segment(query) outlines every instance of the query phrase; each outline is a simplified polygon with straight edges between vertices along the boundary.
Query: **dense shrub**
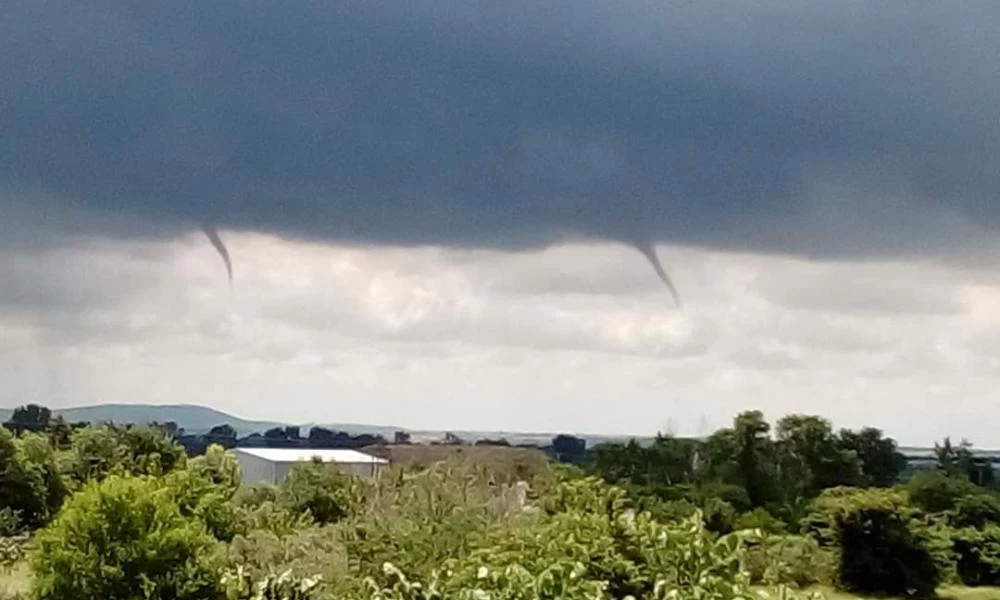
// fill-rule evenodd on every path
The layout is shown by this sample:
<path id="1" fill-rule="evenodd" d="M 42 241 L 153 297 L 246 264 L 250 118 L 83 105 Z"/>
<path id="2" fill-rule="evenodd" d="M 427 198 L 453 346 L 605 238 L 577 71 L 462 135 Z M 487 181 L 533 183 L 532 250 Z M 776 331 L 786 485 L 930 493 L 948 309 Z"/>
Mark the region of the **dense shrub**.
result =
<path id="1" fill-rule="evenodd" d="M 10 510 L 5 520 L 10 523 L 10 514 L 17 512 L 19 523 L 32 527 L 43 525 L 58 508 L 64 490 L 58 473 L 54 471 L 54 463 L 41 453 L 35 457 L 35 436 L 31 437 L 30 456 L 42 462 L 38 463 L 30 461 L 23 440 L 17 440 L 9 430 L 0 426 L 0 507 Z M 60 491 L 50 492 L 46 485 L 48 479 L 53 479 Z"/>
<path id="2" fill-rule="evenodd" d="M 929 513 L 934 513 L 954 510 L 962 499 L 969 496 L 982 494 L 982 490 L 963 477 L 950 475 L 942 471 L 923 471 L 914 475 L 905 486 L 913 505 Z"/>
<path id="3" fill-rule="evenodd" d="M 344 473 L 335 466 L 318 462 L 311 462 L 295 465 L 281 484 L 279 494 L 279 501 L 295 513 L 308 514 L 319 524 L 335 523 L 347 517 L 357 510 L 363 501 L 362 483 L 359 479 Z"/>
<path id="4" fill-rule="evenodd" d="M 972 528 L 966 528 L 955 531 L 952 535 L 953 547 L 956 557 L 956 568 L 959 579 L 965 584 L 971 586 L 1000 585 L 1000 527 L 991 525 L 980 530 Z"/>
<path id="5" fill-rule="evenodd" d="M 733 524 L 735 530 L 758 530 L 767 534 L 784 534 L 786 531 L 786 524 L 763 508 L 758 508 L 751 511 L 737 516 Z"/>
<path id="6" fill-rule="evenodd" d="M 453 570 L 457 574 L 445 585 L 491 592 L 497 591 L 483 586 L 504 586 L 513 577 L 519 579 L 545 576 L 546 580 L 567 578 L 581 583 L 598 582 L 610 598 L 638 597 L 696 597 L 725 599 L 751 597 L 750 580 L 740 567 L 745 548 L 737 535 L 719 537 L 705 528 L 703 516 L 697 512 L 687 520 L 670 524 L 659 523 L 646 512 L 633 513 L 626 505 L 619 489 L 586 479 L 565 484 L 554 492 L 546 513 L 527 517 L 499 528 Z M 573 588 L 574 597 L 592 597 L 593 589 Z M 564 510 L 551 510 L 558 505 Z"/>
<path id="7" fill-rule="evenodd" d="M 309 527 L 283 536 L 264 531 L 254 531 L 246 536 L 238 536 L 229 544 L 225 546 L 225 560 L 232 572 L 239 571 L 241 580 L 263 580 L 271 576 L 287 573 L 293 578 L 306 579 L 316 576 L 322 581 L 310 593 L 319 594 L 325 592 L 330 595 L 343 591 L 348 593 L 335 595 L 339 597 L 350 597 L 351 588 L 346 550 L 335 527 L 326 526 L 322 527 Z"/>
<path id="8" fill-rule="evenodd" d="M 843 589 L 857 593 L 893 596 L 926 596 L 932 594 L 943 578 L 940 562 L 934 559 L 934 539 L 920 513 L 909 505 L 905 494 L 897 491 L 872 489 L 862 490 L 841 488 L 829 490 L 816 500 L 809 522 L 819 529 L 820 539 L 833 544 L 837 554 L 837 585 Z"/>
<path id="9" fill-rule="evenodd" d="M 13 536 L 20 532 L 22 525 L 21 512 L 8 506 L 0 508 L 0 538 Z"/>
<path id="10" fill-rule="evenodd" d="M 767 536 L 755 542 L 748 550 L 745 566 L 754 584 L 786 584 L 804 588 L 819 584 L 829 584 L 834 582 L 836 569 L 836 557 L 834 552 L 820 547 L 813 538 L 802 536 Z"/>
<path id="11" fill-rule="evenodd" d="M 955 504 L 951 521 L 954 526 L 958 528 L 972 527 L 981 528 L 991 525 L 1000 525 L 1000 498 L 992 494 L 982 493 L 977 493 L 959 499 Z"/>
<path id="12" fill-rule="evenodd" d="M 188 461 L 188 469 L 197 475 L 217 486 L 230 498 L 236 494 L 240 487 L 242 477 L 239 463 L 233 454 L 218 444 L 212 444 L 207 449 L 205 454 L 194 458 Z"/>
<path id="13" fill-rule="evenodd" d="M 377 577 L 382 575 L 381 564 L 391 562 L 411 576 L 423 577 L 441 566 L 447 559 L 466 557 L 474 541 L 482 536 L 490 527 L 516 517 L 521 512 L 510 486 L 495 482 L 489 471 L 472 462 L 457 460 L 450 460 L 416 472 L 394 471 L 380 478 L 373 489 L 364 513 L 342 524 L 343 539 L 351 558 L 352 570 L 364 576 Z"/>
<path id="14" fill-rule="evenodd" d="M 196 472 L 189 469 L 175 471 L 160 479 L 163 485 L 169 489 L 183 516 L 195 518 L 201 521 L 212 536 L 221 541 L 229 541 L 237 534 L 245 533 L 250 529 L 247 514 L 239 509 L 231 500 L 235 490 L 230 487 L 216 484 L 202 472 Z"/>
<path id="15" fill-rule="evenodd" d="M 83 598 L 100 598 L 104 600 L 130 600 L 139 597 L 155 600 L 203 600 L 211 597 L 217 584 L 215 574 L 206 561 L 215 543 L 199 519 L 184 516 L 170 488 L 156 478 L 112 476 L 99 483 L 90 483 L 72 497 L 55 520 L 37 535 L 31 557 L 36 597 L 40 600 L 77 600 Z"/>

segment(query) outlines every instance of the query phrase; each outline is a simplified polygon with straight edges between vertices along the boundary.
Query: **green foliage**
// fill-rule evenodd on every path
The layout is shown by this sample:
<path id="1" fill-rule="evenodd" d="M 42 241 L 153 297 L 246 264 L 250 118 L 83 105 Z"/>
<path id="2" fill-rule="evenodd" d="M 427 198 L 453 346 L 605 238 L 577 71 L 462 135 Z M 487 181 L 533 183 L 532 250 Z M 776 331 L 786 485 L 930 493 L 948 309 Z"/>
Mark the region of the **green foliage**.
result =
<path id="1" fill-rule="evenodd" d="M 767 536 L 755 542 L 748 550 L 745 566 L 754 584 L 780 585 L 787 584 L 802 588 L 820 584 L 830 584 L 834 582 L 836 571 L 836 557 L 835 552 L 820 547 L 814 539 L 806 536 Z"/>
<path id="2" fill-rule="evenodd" d="M 483 573 L 500 573 L 498 581 L 528 577 L 567 578 L 599 583 L 611 598 L 638 597 L 666 598 L 672 596 L 729 599 L 751 597 L 749 577 L 740 568 L 745 549 L 741 536 L 734 534 L 720 537 L 705 528 L 703 516 L 697 512 L 686 520 L 670 524 L 660 523 L 644 512 L 635 513 L 626 506 L 621 490 L 587 479 L 564 484 L 552 493 L 546 512 L 497 529 L 469 558 L 453 569 L 455 574 L 445 585 L 466 588 L 483 584 Z M 594 597 L 598 588 L 574 589 L 575 597 Z"/>
<path id="3" fill-rule="evenodd" d="M 238 461 L 233 454 L 218 444 L 210 444 L 204 455 L 191 459 L 188 463 L 189 470 L 201 477 L 220 487 L 227 496 L 231 497 L 239 490 L 241 482 L 241 473 Z"/>
<path id="4" fill-rule="evenodd" d="M 983 528 L 992 525 L 1000 525 L 1000 498 L 993 494 L 977 493 L 959 498 L 953 510 L 952 523 L 955 527 L 962 528 L 966 527 Z"/>
<path id="5" fill-rule="evenodd" d="M 943 471 L 936 470 L 919 472 L 912 477 L 905 487 L 913 504 L 927 512 L 934 513 L 954 510 L 962 498 L 981 493 L 980 489 L 964 477 L 949 474 Z"/>
<path id="6" fill-rule="evenodd" d="M 205 559 L 211 552 L 215 543 L 200 520 L 183 515 L 171 489 L 157 478 L 110 476 L 103 481 L 88 484 L 71 498 L 55 520 L 37 535 L 30 559 L 34 575 L 34 595 L 39 600 L 75 600 L 81 598 L 99 598 L 109 600 L 130 600 L 140 597 L 156 600 L 201 600 L 212 597 L 217 584 L 215 573 Z"/>
<path id="7" fill-rule="evenodd" d="M 19 533 L 23 523 L 20 511 L 7 506 L 0 508 L 0 538 L 11 537 Z"/>
<path id="8" fill-rule="evenodd" d="M 56 463 L 55 456 L 45 437 L 38 434 L 28 433 L 18 440 L 9 430 L 0 427 L 0 508 L 8 509 L 7 523 L 11 513 L 16 512 L 20 522 L 29 527 L 38 527 L 49 521 L 58 509 L 69 492 Z"/>
<path id="9" fill-rule="evenodd" d="M 269 502 L 274 503 L 279 501 L 279 490 L 278 486 L 268 483 L 253 483 L 255 484 L 243 485 L 239 487 L 233 497 L 234 503 L 242 507 L 257 507 Z"/>
<path id="10" fill-rule="evenodd" d="M 328 591 L 331 587 L 340 586 L 347 591 L 352 591 L 348 581 L 350 577 L 346 550 L 337 529 L 329 526 L 321 527 L 310 526 L 300 530 L 281 534 L 256 529 L 245 536 L 238 536 L 224 548 L 224 562 L 232 569 L 240 569 L 251 579 L 262 580 L 277 573 L 287 573 L 296 578 L 320 577 L 323 582 L 316 591 Z"/>
<path id="11" fill-rule="evenodd" d="M 733 529 L 738 530 L 755 530 L 760 531 L 766 534 L 784 534 L 786 531 L 785 523 L 772 515 L 766 510 L 762 508 L 757 508 L 752 511 L 738 515 L 735 519 L 733 525 Z"/>
<path id="12" fill-rule="evenodd" d="M 788 415 L 779 421 L 776 428 L 776 451 L 787 496 L 814 497 L 824 489 L 841 485 L 852 485 L 860 482 L 862 478 L 861 463 L 855 451 L 844 448 L 839 438 L 834 434 L 830 422 L 814 415 Z"/>
<path id="13" fill-rule="evenodd" d="M 0 537 L 0 571 L 9 570 L 23 558 L 24 552 L 22 541 L 16 538 L 10 537 Z"/>
<path id="14" fill-rule="evenodd" d="M 821 541 L 831 544 L 837 553 L 837 584 L 845 590 L 876 595 L 930 596 L 942 581 L 943 575 L 940 561 L 935 559 L 935 544 L 934 539 L 921 513 L 910 505 L 904 492 L 890 490 L 837 488 L 825 492 L 816 501 L 809 522 Z"/>
<path id="15" fill-rule="evenodd" d="M 317 588 L 323 579 L 317 576 L 305 577 L 296 577 L 289 571 L 285 571 L 279 574 L 269 574 L 261 578 L 255 578 L 251 574 L 241 567 L 224 572 L 220 581 L 223 588 L 226 600 L 310 600 L 316 597 Z"/>
<path id="16" fill-rule="evenodd" d="M 280 486 L 279 501 L 295 513 L 308 514 L 319 524 L 335 523 L 353 514 L 362 503 L 364 494 L 361 481 L 357 478 L 344 473 L 335 466 L 316 461 L 294 465 Z"/>
<path id="17" fill-rule="evenodd" d="M 885 438 L 881 430 L 869 427 L 865 427 L 859 431 L 841 430 L 839 434 L 841 448 L 854 453 L 860 462 L 863 485 L 874 487 L 889 487 L 895 484 L 906 466 L 906 458 L 899 452 L 897 442 L 891 438 Z"/>
<path id="18" fill-rule="evenodd" d="M 990 525 L 984 528 L 978 529 L 968 527 L 955 531 L 952 535 L 953 548 L 956 558 L 956 568 L 959 579 L 966 585 L 973 586 L 1000 585 L 1000 527 Z"/>
<path id="19" fill-rule="evenodd" d="M 447 461 L 416 472 L 397 470 L 380 478 L 369 495 L 369 501 L 365 511 L 343 524 L 343 539 L 351 559 L 352 570 L 365 576 L 381 577 L 380 564 L 391 562 L 407 573 L 421 577 L 438 568 L 447 560 L 467 556 L 474 540 L 482 536 L 493 525 L 505 522 L 522 513 L 516 500 L 515 487 L 496 478 L 492 470 L 471 462 Z M 554 475 L 554 480 L 571 481 L 562 472 Z M 560 488 L 560 483 L 545 483 Z"/>
<path id="20" fill-rule="evenodd" d="M 221 541 L 230 541 L 235 535 L 247 532 L 248 524 L 245 516 L 231 500 L 235 490 L 229 487 L 216 484 L 202 473 L 187 469 L 174 471 L 159 480 L 169 490 L 183 516 L 201 521 L 212 536 Z"/>

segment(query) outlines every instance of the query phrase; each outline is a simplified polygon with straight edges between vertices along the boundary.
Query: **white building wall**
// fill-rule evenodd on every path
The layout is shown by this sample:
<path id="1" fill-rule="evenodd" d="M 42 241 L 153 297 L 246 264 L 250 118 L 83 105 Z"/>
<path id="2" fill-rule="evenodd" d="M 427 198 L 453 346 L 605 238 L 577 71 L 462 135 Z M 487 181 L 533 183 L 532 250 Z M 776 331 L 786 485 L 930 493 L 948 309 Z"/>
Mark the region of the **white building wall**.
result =
<path id="1" fill-rule="evenodd" d="M 242 476 L 242 481 L 244 484 L 267 483 L 277 483 L 275 476 L 275 463 L 256 456 L 236 451 L 234 453 L 240 468 Z"/>
<path id="2" fill-rule="evenodd" d="M 299 462 L 276 462 L 234 449 L 234 453 L 242 474 L 242 482 L 246 484 L 263 483 L 278 484 L 282 482 L 295 464 Z M 367 477 L 377 476 L 384 466 L 378 463 L 325 463 L 332 467 L 336 467 L 349 474 Z"/>

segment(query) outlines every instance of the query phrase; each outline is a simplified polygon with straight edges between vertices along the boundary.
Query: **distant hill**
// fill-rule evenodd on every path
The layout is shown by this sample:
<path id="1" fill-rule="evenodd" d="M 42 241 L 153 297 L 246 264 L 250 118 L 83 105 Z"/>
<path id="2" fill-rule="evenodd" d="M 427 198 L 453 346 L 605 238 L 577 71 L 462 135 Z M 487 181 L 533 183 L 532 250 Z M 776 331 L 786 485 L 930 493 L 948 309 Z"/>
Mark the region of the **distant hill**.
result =
<path id="1" fill-rule="evenodd" d="M 126 423 L 175 422 L 189 434 L 205 433 L 214 426 L 228 424 L 235 428 L 241 437 L 257 432 L 262 433 L 271 428 L 297 424 L 302 430 L 302 435 L 306 435 L 310 427 L 317 426 L 354 435 L 364 434 L 381 435 L 391 440 L 395 432 L 406 428 L 384 425 L 329 423 L 286 423 L 246 420 L 224 412 L 200 405 L 181 404 L 167 405 L 133 404 L 102 404 L 98 405 L 53 410 L 54 415 L 61 415 L 66 421 L 99 423 L 104 422 Z M 486 439 L 505 439 L 512 444 L 530 444 L 544 446 L 551 442 L 556 433 L 532 433 L 501 431 L 456 431 L 450 432 L 469 442 Z M 604 442 L 625 442 L 630 436 L 610 436 L 587 434 L 574 434 L 587 440 L 588 447 Z M 414 442 L 427 442 L 442 438 L 446 431 L 420 430 L 410 430 Z M 8 421 L 14 409 L 0 409 L 0 422 Z M 652 444 L 653 437 L 636 436 L 636 441 L 643 445 Z"/>
<path id="2" fill-rule="evenodd" d="M 61 409 L 53 409 L 53 413 L 71 422 L 82 422 L 101 423 L 105 422 L 126 423 L 175 422 L 188 433 L 195 434 L 205 433 L 215 426 L 227 423 L 236 430 L 239 436 L 245 436 L 257 432 L 262 433 L 270 428 L 297 425 L 302 427 L 304 435 L 314 424 L 281 423 L 269 421 L 257 421 L 247 420 L 204 406 L 183 404 L 169 405 L 127 404 L 102 404 L 90 406 Z M 323 427 L 356 435 L 360 433 L 371 433 L 391 436 L 399 428 L 359 424 L 324 424 Z M 8 421 L 14 409 L 0 409 L 0 422 Z"/>

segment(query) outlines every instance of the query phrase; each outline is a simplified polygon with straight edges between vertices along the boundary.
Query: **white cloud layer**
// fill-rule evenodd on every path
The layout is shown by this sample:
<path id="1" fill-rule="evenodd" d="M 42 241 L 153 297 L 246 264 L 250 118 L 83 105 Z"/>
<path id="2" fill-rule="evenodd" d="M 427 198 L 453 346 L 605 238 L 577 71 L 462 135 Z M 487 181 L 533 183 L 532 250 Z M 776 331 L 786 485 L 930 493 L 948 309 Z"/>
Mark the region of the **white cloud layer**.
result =
<path id="1" fill-rule="evenodd" d="M 0 254 L 0 405 L 33 401 L 59 406 L 107 402 L 185 402 L 206 404 L 247 417 L 294 421 L 367 422 L 409 427 L 648 434 L 667 427 L 680 434 L 702 433 L 726 423 L 737 411 L 759 407 L 772 419 L 792 411 L 824 414 L 841 426 L 876 425 L 906 443 L 929 443 L 946 435 L 967 437 L 981 445 L 1000 445 L 992 424 L 1000 415 L 994 396 L 1000 382 L 1000 281 L 985 271 L 924 262 L 821 263 L 781 257 L 668 247 L 659 249 L 685 299 L 686 312 L 678 312 L 642 257 L 632 249 L 610 245 L 571 245 L 515 254 L 475 250 L 330 246 L 302 243 L 256 234 L 228 235 L 237 270 L 231 295 L 220 262 L 200 237 L 182 238 L 171 243 L 90 241 L 68 249 Z"/>

